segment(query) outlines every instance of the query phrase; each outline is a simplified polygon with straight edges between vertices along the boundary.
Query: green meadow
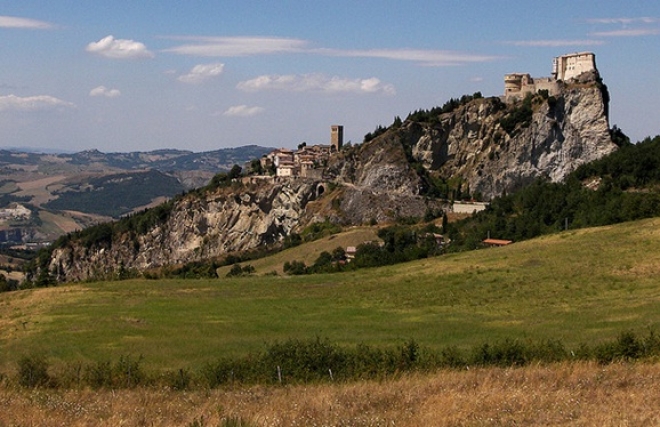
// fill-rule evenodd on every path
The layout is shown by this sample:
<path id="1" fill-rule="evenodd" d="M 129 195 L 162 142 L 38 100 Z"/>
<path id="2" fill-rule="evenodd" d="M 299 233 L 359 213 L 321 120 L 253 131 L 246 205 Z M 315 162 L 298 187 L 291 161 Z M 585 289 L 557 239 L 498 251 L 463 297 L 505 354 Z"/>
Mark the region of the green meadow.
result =
<path id="1" fill-rule="evenodd" d="M 660 327 L 660 218 L 605 227 L 565 232 L 503 247 L 453 254 L 389 267 L 334 274 L 289 277 L 282 275 L 255 275 L 246 277 L 194 280 L 137 280 L 86 283 L 0 294 L 0 372 L 12 369 L 20 358 L 31 353 L 45 355 L 53 364 L 81 361 L 117 360 L 120 356 L 143 357 L 143 364 L 151 369 L 195 368 L 220 357 L 242 356 L 265 349 L 268 345 L 290 339 L 325 338 L 340 345 L 396 346 L 412 339 L 422 346 L 439 350 L 451 345 L 465 350 L 481 343 L 506 339 L 531 340 L 560 339 L 570 351 L 583 343 L 591 345 L 616 338 L 623 330 L 643 334 Z M 270 273 L 272 265 L 265 270 L 256 273 Z M 296 249 L 305 252 L 305 245 Z"/>

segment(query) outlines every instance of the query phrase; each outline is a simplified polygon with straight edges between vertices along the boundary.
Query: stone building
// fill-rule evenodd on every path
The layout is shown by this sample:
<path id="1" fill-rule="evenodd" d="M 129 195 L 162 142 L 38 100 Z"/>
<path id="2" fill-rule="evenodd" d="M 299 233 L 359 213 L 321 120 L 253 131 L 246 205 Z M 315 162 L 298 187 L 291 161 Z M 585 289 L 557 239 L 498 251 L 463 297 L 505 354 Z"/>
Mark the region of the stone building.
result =
<path id="1" fill-rule="evenodd" d="M 264 156 L 261 160 L 261 164 L 264 169 L 272 165 L 274 166 L 278 177 L 297 177 L 319 179 L 323 178 L 323 168 L 327 162 L 331 154 L 340 151 L 343 146 L 343 126 L 339 125 L 331 125 L 330 145 L 325 145 L 319 144 L 308 146 L 305 144 L 301 145 L 296 151 L 284 148 L 278 149 Z"/>
<path id="2" fill-rule="evenodd" d="M 565 81 L 577 77 L 582 73 L 596 70 L 595 54 L 588 52 L 581 52 L 554 58 L 553 63 L 553 71 L 552 75 L 555 80 Z"/>
<path id="3" fill-rule="evenodd" d="M 339 125 L 331 125 L 331 146 L 334 152 L 338 152 L 341 151 L 343 144 L 343 126 Z"/>
<path id="4" fill-rule="evenodd" d="M 550 95 L 555 95 L 559 93 L 560 89 L 559 82 L 569 80 L 577 77 L 584 72 L 597 71 L 595 61 L 595 54 L 588 52 L 577 53 L 560 56 L 553 59 L 552 76 L 548 77 L 533 78 L 527 73 L 514 73 L 506 74 L 504 78 L 505 86 L 504 98 L 507 102 L 523 98 L 529 93 L 535 93 L 541 90 L 547 90 Z"/>

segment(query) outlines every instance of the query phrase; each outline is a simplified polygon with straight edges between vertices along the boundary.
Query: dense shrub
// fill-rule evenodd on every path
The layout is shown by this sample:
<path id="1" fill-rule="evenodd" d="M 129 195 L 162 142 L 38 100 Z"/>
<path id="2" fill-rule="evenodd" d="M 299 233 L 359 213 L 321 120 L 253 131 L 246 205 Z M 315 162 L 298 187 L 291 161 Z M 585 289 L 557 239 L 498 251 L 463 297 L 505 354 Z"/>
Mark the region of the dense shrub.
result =
<path id="1" fill-rule="evenodd" d="M 41 387 L 52 385 L 52 379 L 48 372 L 49 365 L 43 356 L 32 354 L 34 355 L 23 356 L 18 362 L 18 381 L 20 385 L 28 388 Z"/>
<path id="2" fill-rule="evenodd" d="M 590 345 L 583 343 L 569 351 L 559 340 L 545 340 L 539 341 L 511 339 L 483 343 L 466 350 L 451 345 L 437 351 L 422 347 L 413 339 L 393 347 L 377 347 L 361 344 L 351 347 L 343 347 L 318 337 L 310 340 L 292 339 L 271 344 L 262 351 L 235 358 L 221 357 L 205 364 L 197 371 L 181 369 L 150 376 L 142 369 L 142 358 L 120 357 L 116 363 L 101 361 L 85 365 L 79 362 L 71 362 L 57 377 L 49 374 L 49 365 L 42 356 L 27 356 L 19 360 L 18 383 L 25 387 L 79 387 L 123 389 L 156 384 L 175 390 L 185 390 L 197 387 L 216 388 L 231 385 L 263 384 L 267 385 L 386 379 L 410 372 L 420 371 L 425 372 L 441 369 L 464 369 L 471 366 L 492 367 L 514 367 L 537 363 L 552 363 L 576 360 L 592 360 L 604 364 L 623 361 L 631 362 L 660 356 L 660 337 L 651 330 L 646 337 L 642 337 L 631 331 L 625 331 L 613 340 Z"/>
<path id="3" fill-rule="evenodd" d="M 238 264 L 234 264 L 230 270 L 226 275 L 226 277 L 235 277 L 249 275 L 254 273 L 255 272 L 255 268 L 251 265 L 241 266 L 241 265 L 237 263 Z"/>

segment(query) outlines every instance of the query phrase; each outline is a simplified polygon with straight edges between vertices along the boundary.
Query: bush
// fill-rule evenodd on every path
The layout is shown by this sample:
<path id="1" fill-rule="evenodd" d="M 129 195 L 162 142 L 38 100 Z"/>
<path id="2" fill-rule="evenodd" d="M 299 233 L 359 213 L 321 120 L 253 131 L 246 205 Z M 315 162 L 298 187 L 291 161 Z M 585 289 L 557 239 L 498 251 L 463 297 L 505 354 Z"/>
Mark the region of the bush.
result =
<path id="1" fill-rule="evenodd" d="M 18 363 L 18 381 L 21 386 L 32 388 L 39 387 L 43 387 L 52 385 L 51 378 L 48 373 L 48 368 L 49 366 L 44 356 L 34 355 L 25 356 L 20 359 Z"/>
<path id="2" fill-rule="evenodd" d="M 243 267 L 239 264 L 234 264 L 230 270 L 226 275 L 226 277 L 236 277 L 248 275 L 252 274 L 256 271 L 254 267 L 251 265 L 247 265 Z"/>
<path id="3" fill-rule="evenodd" d="M 141 367 L 142 358 L 141 356 L 136 360 L 131 359 L 130 356 L 121 356 L 118 362 L 113 366 L 111 362 L 107 361 L 100 361 L 88 366 L 85 371 L 84 378 L 86 384 L 95 389 L 104 388 L 132 388 L 146 383 L 146 376 Z"/>
<path id="4" fill-rule="evenodd" d="M 610 363 L 618 361 L 632 361 L 640 358 L 646 355 L 643 344 L 632 331 L 625 331 L 620 334 L 615 342 L 608 342 L 598 345 L 594 350 L 594 356 L 599 363 Z"/>
<path id="5" fill-rule="evenodd" d="M 301 261 L 294 260 L 290 262 L 288 261 L 283 264 L 283 269 L 284 273 L 292 275 L 302 275 L 308 273 L 308 269 L 305 263 Z"/>
<path id="6" fill-rule="evenodd" d="M 167 386 L 173 390 L 185 390 L 189 389 L 192 383 L 192 375 L 188 370 L 184 369 L 180 369 L 176 371 L 170 371 L 166 372 L 163 376 L 164 381 Z"/>

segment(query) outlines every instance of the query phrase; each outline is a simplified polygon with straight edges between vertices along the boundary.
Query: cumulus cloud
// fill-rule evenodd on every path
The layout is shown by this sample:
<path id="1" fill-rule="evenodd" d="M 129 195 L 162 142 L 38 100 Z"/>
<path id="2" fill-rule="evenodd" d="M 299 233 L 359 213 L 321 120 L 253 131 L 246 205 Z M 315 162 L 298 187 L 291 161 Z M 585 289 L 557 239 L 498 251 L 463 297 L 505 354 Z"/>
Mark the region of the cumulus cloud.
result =
<path id="1" fill-rule="evenodd" d="M 256 115 L 264 111 L 263 107 L 253 106 L 255 107 L 250 107 L 246 105 L 236 105 L 238 106 L 233 106 L 226 110 L 223 114 L 224 116 L 239 117 L 248 117 Z"/>
<path id="2" fill-rule="evenodd" d="M 89 96 L 96 97 L 102 96 L 104 97 L 113 98 L 118 97 L 122 94 L 121 93 L 118 89 L 111 89 L 107 88 L 104 86 L 98 86 L 90 91 Z"/>
<path id="3" fill-rule="evenodd" d="M 241 82 L 237 86 L 238 89 L 249 92 L 255 92 L 265 90 L 278 90 L 302 92 L 313 91 L 317 92 L 334 93 L 348 92 L 357 93 L 381 93 L 392 95 L 396 93 L 394 86 L 390 84 L 385 84 L 378 79 L 374 77 L 366 79 L 352 79 L 337 77 L 329 77 L 322 74 L 306 74 L 302 75 L 265 75 L 259 76 L 253 79 Z"/>
<path id="4" fill-rule="evenodd" d="M 146 58 L 153 58 L 155 55 L 147 49 L 143 43 L 131 40 L 123 39 L 115 39 L 112 35 L 108 35 L 97 42 L 88 43 L 85 51 L 108 58 L 115 59 Z"/>
<path id="5" fill-rule="evenodd" d="M 34 111 L 64 108 L 75 108 L 74 104 L 51 96 L 45 95 L 26 97 L 19 97 L 12 94 L 5 96 L 0 96 L 0 111 Z"/>
<path id="6" fill-rule="evenodd" d="M 220 63 L 214 63 L 210 64 L 202 64 L 194 66 L 191 71 L 187 74 L 178 77 L 178 80 L 185 83 L 190 83 L 194 84 L 201 83 L 211 78 L 222 74 L 224 68 L 224 64 Z"/>
<path id="7" fill-rule="evenodd" d="M 168 52 L 185 55 L 211 57 L 235 57 L 267 54 L 300 52 L 307 43 L 306 41 L 288 38 L 266 37 L 202 37 L 191 36 L 187 37 L 169 37 L 170 39 L 191 41 L 191 43 L 173 47 L 164 51 Z"/>
<path id="8" fill-rule="evenodd" d="M 505 43 L 514 46 L 533 47 L 560 47 L 583 46 L 595 46 L 604 44 L 603 40 L 581 39 L 550 39 L 548 40 L 530 40 L 510 41 Z"/>
<path id="9" fill-rule="evenodd" d="M 50 29 L 54 28 L 54 25 L 47 22 L 24 18 L 7 16 L 0 16 L 0 28 L 30 29 Z"/>

